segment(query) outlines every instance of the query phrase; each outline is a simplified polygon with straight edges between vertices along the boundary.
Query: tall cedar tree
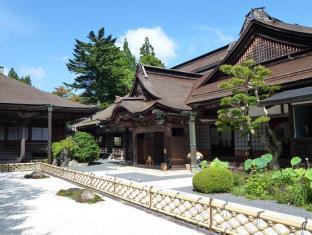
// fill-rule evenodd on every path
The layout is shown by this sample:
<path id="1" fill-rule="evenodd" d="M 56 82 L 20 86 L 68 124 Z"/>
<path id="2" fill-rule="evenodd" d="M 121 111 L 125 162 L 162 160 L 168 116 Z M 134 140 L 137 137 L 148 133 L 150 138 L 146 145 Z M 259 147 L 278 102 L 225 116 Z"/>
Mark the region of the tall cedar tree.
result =
<path id="1" fill-rule="evenodd" d="M 76 42 L 73 55 L 74 59 L 69 59 L 67 66 L 68 70 L 76 74 L 76 78 L 73 84 L 64 84 L 75 89 L 81 89 L 82 93 L 81 95 L 85 103 L 94 104 L 100 103 L 102 107 L 105 107 L 114 101 L 115 96 L 124 96 L 129 91 L 133 77 L 129 76 L 128 64 L 125 59 L 124 53 L 115 45 L 116 39 L 112 37 L 112 35 L 105 37 L 104 32 L 104 28 L 101 28 L 96 35 L 92 30 L 88 36 L 89 42 L 84 42 L 76 39 Z"/>
<path id="2" fill-rule="evenodd" d="M 147 65 L 155 66 L 160 67 L 165 67 L 163 62 L 159 59 L 155 55 L 153 46 L 150 44 L 148 36 L 147 38 L 146 36 L 144 42 L 140 50 L 140 63 Z"/>
<path id="3" fill-rule="evenodd" d="M 9 71 L 8 75 L 9 77 L 22 82 L 31 86 L 32 84 L 31 79 L 29 75 L 23 76 L 20 78 L 18 74 L 16 72 L 14 68 L 11 68 Z"/>
<path id="4" fill-rule="evenodd" d="M 247 60 L 242 63 L 237 65 L 224 65 L 219 69 L 224 73 L 230 76 L 230 78 L 220 84 L 218 88 L 231 90 L 232 95 L 221 99 L 221 109 L 218 110 L 218 116 L 216 124 L 219 131 L 223 131 L 234 130 L 239 132 L 243 136 L 247 136 L 249 141 L 249 156 L 250 154 L 250 137 L 255 136 L 259 137 L 267 151 L 273 155 L 273 165 L 274 167 L 278 166 L 278 159 L 281 153 L 282 149 L 281 141 L 277 137 L 274 131 L 270 126 L 268 112 L 266 108 L 262 106 L 263 115 L 254 118 L 251 114 L 250 107 L 258 105 L 262 99 L 266 98 L 279 89 L 277 86 L 269 86 L 265 81 L 265 77 L 269 75 L 272 71 L 261 65 L 256 65 L 255 61 L 251 60 Z M 263 126 L 265 127 L 266 131 L 264 132 L 256 131 Z"/>

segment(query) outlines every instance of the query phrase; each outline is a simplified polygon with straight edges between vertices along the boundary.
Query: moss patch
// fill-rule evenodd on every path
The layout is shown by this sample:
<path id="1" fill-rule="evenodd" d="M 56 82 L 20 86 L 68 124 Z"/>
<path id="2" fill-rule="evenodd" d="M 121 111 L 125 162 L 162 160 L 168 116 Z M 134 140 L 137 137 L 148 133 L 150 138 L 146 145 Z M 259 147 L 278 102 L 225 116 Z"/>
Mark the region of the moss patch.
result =
<path id="1" fill-rule="evenodd" d="M 81 196 L 85 190 L 86 189 L 74 188 L 70 188 L 68 189 L 62 189 L 57 192 L 56 195 L 61 196 L 67 197 L 72 199 L 76 201 L 77 202 L 82 203 L 86 203 L 91 204 L 99 202 L 104 200 L 98 195 L 96 194 L 95 193 L 94 198 L 87 200 L 83 200 L 82 201 Z"/>
<path id="2" fill-rule="evenodd" d="M 44 172 L 39 171 L 35 171 L 29 174 L 24 175 L 24 178 L 29 179 L 41 179 L 48 178 L 50 177 L 44 174 L 42 173 Z"/>

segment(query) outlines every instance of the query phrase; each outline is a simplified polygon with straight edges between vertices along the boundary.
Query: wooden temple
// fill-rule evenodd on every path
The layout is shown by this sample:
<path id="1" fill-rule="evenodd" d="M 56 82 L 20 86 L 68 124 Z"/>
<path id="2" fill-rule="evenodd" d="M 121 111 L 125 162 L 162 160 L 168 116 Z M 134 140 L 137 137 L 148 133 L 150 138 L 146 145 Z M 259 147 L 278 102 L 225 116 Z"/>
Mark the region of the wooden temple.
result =
<path id="1" fill-rule="evenodd" d="M 230 95 L 230 91 L 220 89 L 217 85 L 229 78 L 218 69 L 224 64 L 238 64 L 247 59 L 253 59 L 259 64 L 263 64 L 272 70 L 272 74 L 266 79 L 269 84 L 281 86 L 281 92 L 312 86 L 312 28 L 284 22 L 271 16 L 262 8 L 257 8 L 252 10 L 247 14 L 238 39 L 230 44 L 168 69 L 138 65 L 136 74 L 132 89 L 129 96 L 118 98 L 114 104 L 106 109 L 77 124 L 78 129 L 91 131 L 101 139 L 102 147 L 109 148 L 119 147 L 126 148 L 127 157 L 137 164 L 144 164 L 148 156 L 152 157 L 155 163 L 160 163 L 166 158 L 171 159 L 174 165 L 181 165 L 188 161 L 186 157 L 188 152 L 197 150 L 203 153 L 206 159 L 218 157 L 234 162 L 245 160 L 249 142 L 237 132 L 218 132 L 215 123 L 221 98 Z M 271 118 L 270 124 L 274 129 L 283 144 L 282 159 L 286 159 L 295 154 L 305 157 L 312 156 L 312 118 L 303 118 L 303 116 L 310 117 L 312 108 L 310 100 L 299 101 L 295 99 L 286 102 L 266 104 Z M 251 143 L 252 155 L 256 157 L 264 152 L 264 148 L 260 140 L 252 137 Z M 251 114 L 255 117 L 262 114 L 260 107 L 253 107 Z M 298 129 L 295 118 L 302 126 Z"/>
<path id="2" fill-rule="evenodd" d="M 66 123 L 91 114 L 95 111 L 93 106 L 86 105 L 75 103 L 57 96 L 40 90 L 8 77 L 1 73 L 0 76 L 0 162 L 20 162 L 48 158 L 51 162 L 51 142 L 66 138 Z"/>

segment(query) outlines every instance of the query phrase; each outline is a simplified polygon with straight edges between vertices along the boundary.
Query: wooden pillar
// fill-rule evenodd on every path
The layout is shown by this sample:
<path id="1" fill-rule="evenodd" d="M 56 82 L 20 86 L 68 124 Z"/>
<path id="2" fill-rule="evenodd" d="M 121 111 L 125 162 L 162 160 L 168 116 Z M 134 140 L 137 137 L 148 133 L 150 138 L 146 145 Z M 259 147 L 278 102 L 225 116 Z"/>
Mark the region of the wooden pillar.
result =
<path id="1" fill-rule="evenodd" d="M 51 164 L 52 164 L 51 146 L 52 144 L 52 119 L 53 105 L 49 105 L 48 108 L 48 136 L 47 149 L 48 163 Z"/>
<path id="2" fill-rule="evenodd" d="M 191 167 L 191 171 L 194 173 L 198 167 L 196 155 L 197 150 L 196 149 L 196 128 L 195 130 L 196 113 L 192 111 L 190 114 L 189 123 L 189 133 L 190 143 Z"/>
<path id="3" fill-rule="evenodd" d="M 25 150 L 26 134 L 26 129 L 25 120 L 23 119 L 22 127 L 21 130 L 22 128 L 21 139 L 20 154 L 20 162 L 23 162 L 25 157 L 26 150 Z"/>
<path id="4" fill-rule="evenodd" d="M 133 165 L 135 165 L 139 162 L 136 161 L 138 161 L 137 156 L 137 134 L 135 129 L 132 129 L 133 146 L 132 149 L 133 147 Z"/>
<path id="5" fill-rule="evenodd" d="M 170 146 L 171 134 L 171 129 L 172 131 L 171 125 L 166 125 L 164 131 L 164 148 L 163 152 L 164 156 L 163 162 L 168 162 L 169 160 L 173 161 L 173 159 L 171 159 L 171 150 Z"/>
<path id="6" fill-rule="evenodd" d="M 128 140 L 129 136 L 129 130 L 126 126 L 125 131 L 125 132 L 123 136 L 124 136 L 124 143 L 125 159 L 128 160 L 129 160 L 129 144 Z"/>
<path id="7" fill-rule="evenodd" d="M 295 122 L 294 124 L 294 119 L 293 114 L 294 116 L 293 109 L 293 108 L 291 104 L 289 102 L 288 107 L 288 118 L 289 134 L 290 152 L 290 157 L 294 155 L 296 155 L 295 148 L 295 132 L 294 128 Z"/>

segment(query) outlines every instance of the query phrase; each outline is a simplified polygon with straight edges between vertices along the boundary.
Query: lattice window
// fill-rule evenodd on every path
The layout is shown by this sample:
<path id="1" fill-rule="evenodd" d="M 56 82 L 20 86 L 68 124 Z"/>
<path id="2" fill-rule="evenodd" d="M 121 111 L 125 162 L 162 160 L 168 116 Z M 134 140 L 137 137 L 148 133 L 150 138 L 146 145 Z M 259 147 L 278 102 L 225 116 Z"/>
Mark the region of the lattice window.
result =
<path id="1" fill-rule="evenodd" d="M 264 149 L 265 151 L 264 146 L 261 140 L 257 135 L 253 135 L 251 139 L 252 146 L 252 150 L 263 151 Z M 263 126 L 255 131 L 258 133 L 261 133 L 261 135 L 265 134 L 266 131 L 264 126 Z"/>
<path id="2" fill-rule="evenodd" d="M 198 134 L 199 132 L 198 141 L 199 149 L 210 149 L 210 142 L 209 129 L 209 125 L 207 124 L 200 124 Z"/>
<path id="3" fill-rule="evenodd" d="M 235 150 L 248 150 L 248 139 L 247 135 L 243 136 L 240 135 L 242 134 L 238 131 L 235 131 L 234 134 Z"/>
<path id="4" fill-rule="evenodd" d="M 38 141 L 48 140 L 48 128 L 34 127 L 32 129 L 32 140 L 40 140 Z"/>
<path id="5" fill-rule="evenodd" d="M 288 44 L 277 42 L 263 37 L 257 36 L 241 57 L 238 61 L 238 64 L 247 59 L 252 59 L 256 61 L 257 63 L 261 63 L 267 61 L 296 52 L 301 50 L 304 48 L 302 48 Z"/>

